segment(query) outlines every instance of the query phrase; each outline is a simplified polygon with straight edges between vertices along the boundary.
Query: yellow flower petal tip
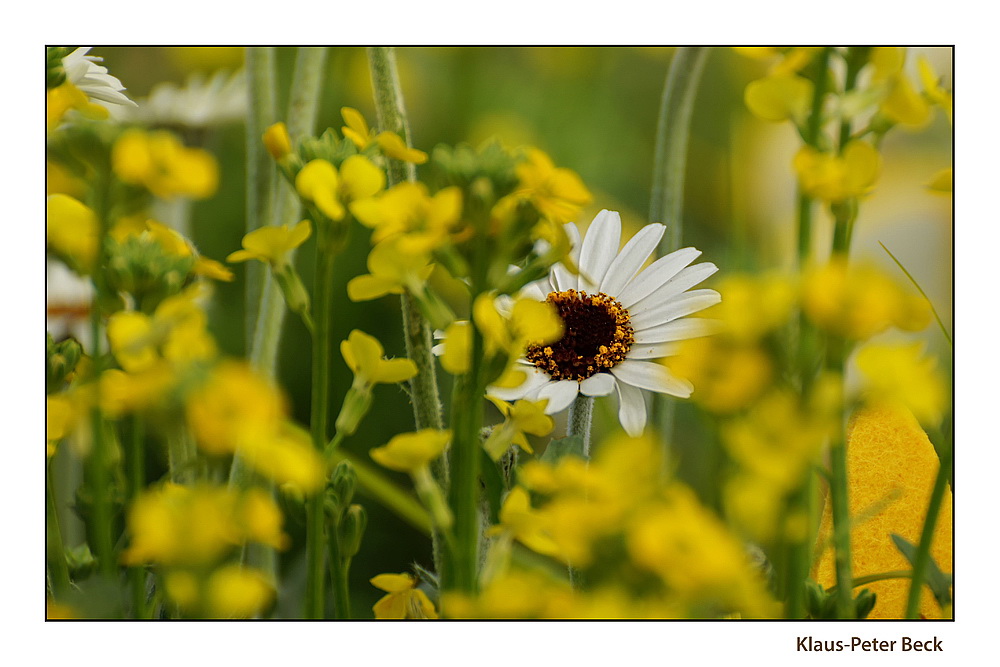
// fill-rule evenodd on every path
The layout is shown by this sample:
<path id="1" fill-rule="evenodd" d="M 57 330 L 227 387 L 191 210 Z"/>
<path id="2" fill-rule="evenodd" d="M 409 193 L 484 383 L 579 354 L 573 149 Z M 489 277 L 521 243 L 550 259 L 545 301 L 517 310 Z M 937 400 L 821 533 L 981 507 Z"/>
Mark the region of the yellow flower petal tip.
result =
<path id="1" fill-rule="evenodd" d="M 854 577 L 895 570 L 908 570 L 911 566 L 892 541 L 891 534 L 897 534 L 914 544 L 919 542 L 925 514 L 939 464 L 934 448 L 912 414 L 902 408 L 885 405 L 865 408 L 854 414 L 848 437 L 849 514 L 859 521 L 852 531 L 851 549 Z M 900 619 L 904 618 L 909 586 L 909 579 L 892 579 L 864 585 L 877 595 L 876 605 L 868 619 Z M 952 492 L 947 488 L 943 499 L 931 551 L 932 558 L 945 573 L 952 573 Z M 827 587 L 835 585 L 833 548 L 826 548 L 813 575 L 820 585 Z M 924 618 L 941 618 L 942 612 L 925 586 L 918 611 Z M 832 529 L 831 508 L 827 500 L 820 529 L 818 544 L 827 544 Z"/>
<path id="2" fill-rule="evenodd" d="M 267 128 L 262 137 L 263 142 L 270 155 L 276 160 L 280 160 L 292 152 L 291 140 L 284 122 L 278 122 Z"/>

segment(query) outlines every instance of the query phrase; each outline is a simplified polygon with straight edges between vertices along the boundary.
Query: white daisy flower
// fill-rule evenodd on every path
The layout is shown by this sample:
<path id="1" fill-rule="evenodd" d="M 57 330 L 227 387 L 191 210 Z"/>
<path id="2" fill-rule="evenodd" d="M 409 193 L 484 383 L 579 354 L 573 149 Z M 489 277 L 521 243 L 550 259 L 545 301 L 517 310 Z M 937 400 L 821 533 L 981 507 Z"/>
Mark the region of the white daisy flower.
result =
<path id="1" fill-rule="evenodd" d="M 97 64 L 104 59 L 100 57 L 87 55 L 92 47 L 79 47 L 61 60 L 68 80 L 91 99 L 119 105 L 127 105 L 136 106 L 136 103 L 124 95 L 121 91 L 125 89 L 120 80 L 109 74 L 107 68 Z"/>
<path id="2" fill-rule="evenodd" d="M 247 90 L 245 73 L 242 69 L 232 73 L 221 69 L 207 78 L 202 72 L 190 75 L 182 87 L 170 81 L 155 85 L 146 99 L 140 99 L 137 108 L 117 108 L 112 111 L 115 118 L 122 121 L 143 123 L 148 126 L 179 126 L 198 129 L 240 122 L 245 119 L 247 106 Z"/>
<path id="3" fill-rule="evenodd" d="M 642 389 L 687 398 L 694 388 L 688 381 L 672 376 L 666 367 L 654 360 L 674 354 L 677 341 L 712 334 L 715 322 L 702 318 L 682 318 L 722 301 L 719 293 L 710 289 L 688 290 L 718 271 L 710 262 L 688 266 L 702 253 L 694 248 L 683 248 L 642 267 L 657 246 L 666 228 L 660 224 L 645 225 L 618 253 L 622 223 L 618 213 L 603 209 L 595 218 L 582 241 L 575 223 L 564 226 L 573 244 L 572 257 L 579 269 L 579 276 L 572 275 L 561 263 L 552 267 L 549 278 L 527 285 L 522 295 L 554 303 L 566 327 L 561 340 L 544 346 L 529 347 L 524 358 L 518 360 L 518 369 L 526 372 L 526 381 L 514 388 L 489 387 L 489 395 L 508 401 L 548 399 L 547 413 L 552 414 L 566 409 L 579 394 L 594 397 L 618 393 L 619 419 L 628 435 L 640 436 L 646 424 L 646 407 Z"/>

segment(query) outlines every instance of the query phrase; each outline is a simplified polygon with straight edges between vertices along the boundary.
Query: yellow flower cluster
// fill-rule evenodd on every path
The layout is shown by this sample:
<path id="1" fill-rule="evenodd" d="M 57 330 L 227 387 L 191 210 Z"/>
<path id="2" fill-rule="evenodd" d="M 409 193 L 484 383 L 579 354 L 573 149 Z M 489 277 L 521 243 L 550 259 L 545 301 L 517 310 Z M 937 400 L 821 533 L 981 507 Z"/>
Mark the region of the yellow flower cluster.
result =
<path id="1" fill-rule="evenodd" d="M 287 548 L 290 539 L 282 530 L 283 517 L 269 494 L 255 489 L 239 492 L 208 485 L 184 486 L 168 483 L 148 490 L 135 500 L 128 513 L 129 546 L 122 555 L 123 563 L 132 565 L 155 564 L 163 568 L 164 589 L 168 597 L 183 611 L 192 615 L 225 618 L 244 618 L 256 614 L 273 601 L 275 590 L 262 573 L 225 562 L 239 547 L 251 541 L 279 549 Z"/>
<path id="2" fill-rule="evenodd" d="M 657 442 L 650 437 L 632 439 L 623 436 L 603 442 L 591 463 L 566 455 L 553 465 L 534 460 L 522 466 L 520 479 L 525 488 L 515 487 L 507 496 L 500 513 L 500 525 L 490 530 L 495 537 L 488 559 L 497 564 L 481 595 L 474 598 L 452 594 L 443 599 L 443 609 L 449 617 L 577 617 L 595 615 L 610 617 L 717 617 L 733 611 L 749 617 L 769 617 L 778 612 L 759 573 L 754 570 L 741 543 L 728 531 L 720 519 L 698 501 L 691 490 L 676 482 L 661 483 L 661 463 Z M 567 564 L 585 581 L 583 590 L 571 591 L 564 581 L 539 572 L 518 570 L 509 564 L 510 539 Z M 531 505 L 528 489 L 542 499 L 537 509 Z M 639 586 L 627 586 L 627 581 L 644 582 Z M 617 587 L 599 582 L 617 581 Z"/>
<path id="3" fill-rule="evenodd" d="M 930 321 L 932 311 L 924 298 L 906 291 L 884 273 L 873 266 L 853 264 L 849 268 L 845 257 L 834 257 L 830 262 L 808 270 L 802 280 L 802 308 L 811 321 L 820 328 L 850 340 L 865 340 L 893 326 L 906 331 L 922 330 Z"/>
<path id="4" fill-rule="evenodd" d="M 185 147 L 174 134 L 163 130 L 146 132 L 138 129 L 130 129 L 122 133 L 112 148 L 112 166 L 117 177 L 123 182 L 143 187 L 158 198 L 168 199 L 179 196 L 200 199 L 212 196 L 217 189 L 219 179 L 217 162 L 211 154 L 201 149 Z"/>

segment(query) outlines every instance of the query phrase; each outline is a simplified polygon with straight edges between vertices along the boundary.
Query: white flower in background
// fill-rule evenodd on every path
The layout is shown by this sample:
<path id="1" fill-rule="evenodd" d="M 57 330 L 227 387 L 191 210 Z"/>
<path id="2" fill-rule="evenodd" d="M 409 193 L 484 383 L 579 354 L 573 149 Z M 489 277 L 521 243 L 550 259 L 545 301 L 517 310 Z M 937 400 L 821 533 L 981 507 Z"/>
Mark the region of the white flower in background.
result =
<path id="1" fill-rule="evenodd" d="M 93 297 L 93 289 L 91 281 L 75 274 L 62 262 L 46 259 L 46 329 L 53 337 L 54 341 L 60 341 L 68 337 L 74 337 L 89 352 L 91 347 L 90 310 Z"/>
<path id="2" fill-rule="evenodd" d="M 548 278 L 528 285 L 522 295 L 555 304 L 566 330 L 559 342 L 529 348 L 517 368 L 526 372 L 526 380 L 516 388 L 490 387 L 488 394 L 507 401 L 548 399 L 546 413 L 553 414 L 567 408 L 579 394 L 601 397 L 617 391 L 620 423 L 629 435 L 638 436 L 646 425 L 646 408 L 642 389 L 687 398 L 693 390 L 691 383 L 672 375 L 663 364 L 653 361 L 673 354 L 677 341 L 711 334 L 715 323 L 704 318 L 682 318 L 720 302 L 721 296 L 712 289 L 688 290 L 718 271 L 714 264 L 704 263 L 688 266 L 702 253 L 694 248 L 684 248 L 659 259 L 642 270 L 643 264 L 656 248 L 666 228 L 660 224 L 645 225 L 618 253 L 622 223 L 617 212 L 603 210 L 596 216 L 582 241 L 575 223 L 564 226 L 573 244 L 572 257 L 579 269 L 579 276 L 572 275 L 562 264 L 554 265 Z"/>
<path id="3" fill-rule="evenodd" d="M 66 74 L 67 80 L 79 89 L 91 99 L 117 105 L 127 105 L 136 106 L 136 103 L 124 95 L 121 91 L 125 89 L 120 80 L 108 73 L 108 69 L 98 64 L 104 60 L 100 57 L 87 55 L 92 47 L 80 47 L 62 59 L 62 64 Z"/>
<path id="4" fill-rule="evenodd" d="M 125 108 L 115 109 L 113 114 L 118 121 L 134 122 L 148 126 L 179 126 L 187 128 L 204 128 L 242 121 L 246 117 L 247 103 L 246 75 L 243 69 L 233 73 L 220 69 L 207 78 L 203 73 L 195 73 L 189 76 L 182 87 L 170 81 L 155 85 L 149 96 L 138 101 L 137 108 Z"/>

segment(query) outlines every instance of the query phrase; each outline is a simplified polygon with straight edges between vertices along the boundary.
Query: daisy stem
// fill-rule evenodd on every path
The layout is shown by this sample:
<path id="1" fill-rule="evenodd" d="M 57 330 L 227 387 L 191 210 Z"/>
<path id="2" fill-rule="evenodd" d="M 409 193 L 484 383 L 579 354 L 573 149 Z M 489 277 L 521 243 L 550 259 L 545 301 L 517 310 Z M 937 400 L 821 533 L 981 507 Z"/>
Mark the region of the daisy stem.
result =
<path id="1" fill-rule="evenodd" d="M 413 408 L 416 429 L 443 428 L 442 406 L 432 350 L 432 337 L 430 325 L 420 312 L 415 299 L 405 291 L 401 297 L 401 309 L 406 355 L 417 366 L 418 372 L 409 382 L 410 396 Z M 395 132 L 410 146 L 410 132 L 395 60 L 395 50 L 391 47 L 368 47 L 367 52 L 378 123 L 382 129 Z M 402 182 L 416 180 L 415 164 L 388 158 L 387 179 L 389 187 Z M 447 457 L 441 457 L 432 468 L 435 479 L 442 488 L 449 488 Z M 436 529 L 432 535 L 433 557 L 436 571 L 440 574 L 442 563 L 442 537 Z"/>
<path id="2" fill-rule="evenodd" d="M 657 123 L 649 216 L 650 222 L 663 222 L 667 228 L 659 247 L 659 255 L 663 256 L 680 248 L 683 230 L 683 203 L 688 143 L 693 109 L 699 83 L 710 49 L 706 47 L 679 47 L 673 56 L 666 78 Z M 670 442 L 673 429 L 675 403 L 672 398 L 661 394 L 654 394 L 651 407 L 650 421 L 666 442 Z"/>
<path id="3" fill-rule="evenodd" d="M 590 460 L 590 436 L 594 401 L 593 397 L 578 394 L 571 405 L 568 414 L 567 436 L 581 436 L 583 443 L 583 455 L 586 460 Z"/>

